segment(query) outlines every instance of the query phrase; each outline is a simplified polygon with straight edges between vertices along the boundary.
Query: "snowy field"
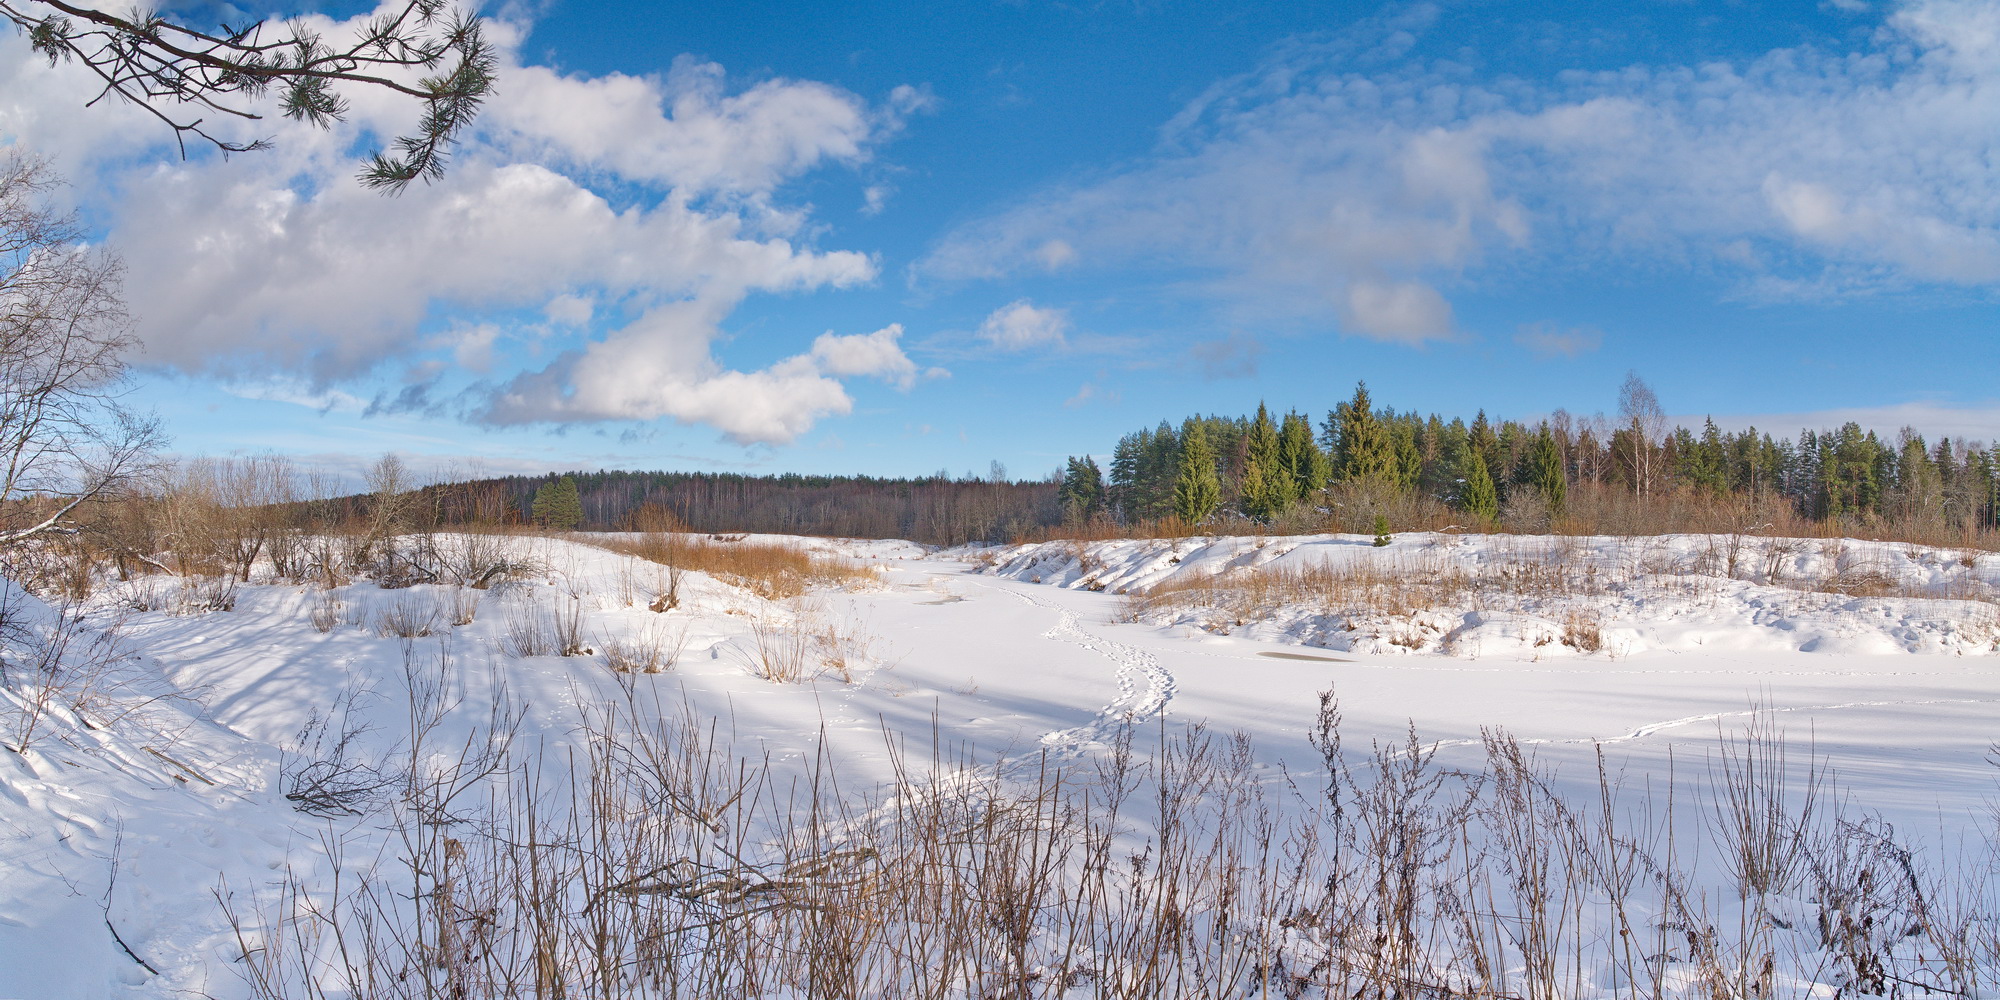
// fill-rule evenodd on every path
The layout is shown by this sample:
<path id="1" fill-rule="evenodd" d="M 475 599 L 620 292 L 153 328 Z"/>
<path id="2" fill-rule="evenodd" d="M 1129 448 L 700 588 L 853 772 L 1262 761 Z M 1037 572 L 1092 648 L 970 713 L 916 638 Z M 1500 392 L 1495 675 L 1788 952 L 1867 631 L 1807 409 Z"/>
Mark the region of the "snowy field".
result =
<path id="1" fill-rule="evenodd" d="M 1695 537 L 1636 540 L 1407 535 L 1380 549 L 1355 536 L 1120 541 L 932 551 L 906 542 L 787 541 L 871 569 L 871 579 L 774 601 L 698 572 L 679 582 L 678 606 L 656 612 L 663 568 L 575 540 L 508 539 L 528 574 L 490 588 L 194 584 L 158 577 L 102 586 L 79 627 L 14 589 L 0 756 L 0 998 L 420 995 L 460 972 L 372 970 L 374 989 L 351 993 L 356 929 L 409 921 L 433 966 L 486 961 L 506 934 L 452 917 L 425 931 L 425 907 L 474 891 L 481 848 L 534 782 L 554 818 L 624 794 L 584 779 L 627 735 L 668 726 L 706 748 L 683 756 L 763 769 L 756 790 L 701 814 L 696 840 L 777 851 L 786 865 L 705 866 L 647 897 L 677 899 L 714 919 L 661 933 L 700 937 L 768 918 L 847 938 L 829 902 L 757 909 L 753 891 L 853 893 L 879 875 L 831 879 L 832 858 L 861 870 L 889 853 L 854 831 L 959 789 L 988 830 L 1008 794 L 1045 804 L 1052 772 L 1092 803 L 1125 760 L 1139 761 L 1154 796 L 1178 769 L 1219 806 L 1189 821 L 1207 837 L 1191 846 L 1169 807 L 1152 801 L 1113 821 L 1058 809 L 1022 827 L 1030 841 L 1075 826 L 1079 853 L 1040 859 L 1036 884 L 1154 865 L 1174 864 L 1320 872 L 1286 882 L 1311 888 L 1221 921 L 1190 887 L 1183 914 L 1121 881 L 1122 904 L 1234 956 L 1158 982 L 1112 972 L 1111 933 L 1043 915 L 1076 912 L 1040 896 L 1017 930 L 951 953 L 986 955 L 947 996 L 1324 995 L 1342 974 L 1437 996 L 1476 981 L 1505 996 L 1985 994 L 1999 965 L 1993 886 L 2000 668 L 1994 603 L 2000 556 L 1875 543 Z M 774 973 L 739 987 L 743 995 L 832 996 L 894 974 L 874 965 L 839 980 Z M 1338 801 L 1328 795 L 1329 745 L 1313 739 L 1326 691 L 1338 697 Z M 579 912 L 642 884 L 607 866 Z M 1604 843 L 1603 855 L 1551 856 L 1558 827 Z M 1406 837 L 1400 864 L 1372 864 L 1353 848 Z M 694 995 L 659 979 L 611 995 Z M 1198 724 L 1225 765 L 1187 750 Z M 533 980 L 470 995 L 545 995 Z M 370 872 L 402 888 L 354 897 Z M 432 854 L 465 882 L 410 867 Z M 758 804 L 739 829 L 721 830 L 741 801 Z M 792 845 L 809 834 L 820 851 L 806 867 Z M 679 773 L 659 786 L 694 788 L 711 778 Z M 1752 854 L 1774 869 L 1763 881 L 1742 871 Z M 900 930 L 912 950 L 955 948 Z M 801 807 L 814 812 L 811 832 L 785 826 Z M 1452 905 L 1456 885 L 1483 905 Z"/>

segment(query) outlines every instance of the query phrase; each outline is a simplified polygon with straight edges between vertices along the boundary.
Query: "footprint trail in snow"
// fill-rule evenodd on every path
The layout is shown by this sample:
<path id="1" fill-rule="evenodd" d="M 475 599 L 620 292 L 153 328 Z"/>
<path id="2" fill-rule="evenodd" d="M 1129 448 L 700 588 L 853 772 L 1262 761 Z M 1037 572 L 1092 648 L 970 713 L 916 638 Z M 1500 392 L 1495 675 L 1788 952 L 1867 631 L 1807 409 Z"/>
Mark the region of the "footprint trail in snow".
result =
<path id="1" fill-rule="evenodd" d="M 1025 602 L 1058 613 L 1058 623 L 1041 637 L 1078 646 L 1112 660 L 1117 666 L 1115 677 L 1118 695 L 1100 710 L 1088 724 L 1043 734 L 1039 742 L 1051 759 L 1073 759 L 1093 748 L 1109 744 L 1121 730 L 1159 718 L 1175 695 L 1177 679 L 1152 653 L 1084 631 L 1077 615 L 1037 596 L 1012 590 L 1002 591 Z"/>

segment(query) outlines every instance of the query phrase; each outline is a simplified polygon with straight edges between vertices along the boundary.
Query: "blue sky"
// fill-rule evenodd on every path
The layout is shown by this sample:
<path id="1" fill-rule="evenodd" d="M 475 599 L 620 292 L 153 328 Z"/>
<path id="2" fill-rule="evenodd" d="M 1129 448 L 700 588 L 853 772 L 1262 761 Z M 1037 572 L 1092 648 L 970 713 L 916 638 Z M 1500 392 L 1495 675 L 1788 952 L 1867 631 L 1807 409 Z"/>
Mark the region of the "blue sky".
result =
<path id="1" fill-rule="evenodd" d="M 1790 432 L 1839 420 L 2000 439 L 1995 287 L 2000 281 L 2000 9 L 1963 0 L 1765 4 L 1642 1 L 1583 11 L 1523 4 L 1015 3 L 919 6 L 552 4 L 494 10 L 503 56 L 500 91 L 444 183 L 387 200 L 352 184 L 355 157 L 414 116 L 401 102 L 357 93 L 351 122 L 327 135 L 274 124 L 275 152 L 178 160 L 162 134 L 129 108 L 80 110 L 82 83 L 29 58 L 18 36 L 0 43 L 0 134 L 55 158 L 87 218 L 125 257 L 144 350 L 135 401 L 158 410 L 183 453 L 279 451 L 345 470 L 393 448 L 422 464 L 509 471 L 608 466 L 909 474 L 1006 468 L 1039 477 L 1071 454 L 1107 452 L 1121 432 L 1191 413 L 1300 408 L 1319 417 L 1365 377 L 1379 403 L 1451 415 L 1610 411 L 1628 369 L 1648 378 L 1671 413 Z M 365 7 L 326 8 L 330 32 Z"/>

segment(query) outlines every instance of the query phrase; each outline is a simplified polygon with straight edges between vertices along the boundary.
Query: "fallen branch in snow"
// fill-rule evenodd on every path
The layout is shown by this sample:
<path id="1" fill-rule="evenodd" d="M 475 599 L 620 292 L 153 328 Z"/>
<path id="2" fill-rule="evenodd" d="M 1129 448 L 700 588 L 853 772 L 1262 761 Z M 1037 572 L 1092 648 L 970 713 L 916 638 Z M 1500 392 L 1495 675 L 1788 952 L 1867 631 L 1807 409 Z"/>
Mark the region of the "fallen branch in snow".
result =
<path id="1" fill-rule="evenodd" d="M 218 786 L 216 782 L 189 765 L 176 759 L 149 745 L 141 747 L 144 751 L 181 770 L 193 777 L 212 787 Z"/>
<path id="2" fill-rule="evenodd" d="M 160 974 L 157 970 L 132 950 L 122 937 L 107 916 L 105 923 L 115 941 L 124 952 L 149 973 L 156 975 Z"/>

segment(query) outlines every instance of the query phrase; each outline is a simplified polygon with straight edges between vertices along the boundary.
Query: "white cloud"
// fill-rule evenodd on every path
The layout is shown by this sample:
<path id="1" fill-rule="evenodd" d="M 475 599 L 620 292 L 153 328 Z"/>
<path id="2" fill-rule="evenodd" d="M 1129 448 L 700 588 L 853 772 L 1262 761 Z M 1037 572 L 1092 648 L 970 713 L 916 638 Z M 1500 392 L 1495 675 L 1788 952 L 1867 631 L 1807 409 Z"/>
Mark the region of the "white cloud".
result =
<path id="1" fill-rule="evenodd" d="M 495 347 L 502 334 L 500 328 L 493 323 L 457 324 L 444 339 L 451 349 L 455 363 L 468 370 L 482 374 L 491 371 L 495 364 Z"/>
<path id="2" fill-rule="evenodd" d="M 1076 250 L 1066 242 L 1060 239 L 1052 239 L 1043 243 L 1033 254 L 1045 269 L 1055 271 L 1075 262 L 1077 258 Z"/>
<path id="3" fill-rule="evenodd" d="M 594 314 L 595 305 L 591 296 L 565 292 L 550 299 L 543 309 L 544 315 L 553 323 L 571 327 L 581 327 L 589 323 Z"/>
<path id="4" fill-rule="evenodd" d="M 902 351 L 899 341 L 904 329 L 899 323 L 865 335 L 837 336 L 830 332 L 822 334 L 813 343 L 811 356 L 821 373 L 837 376 L 865 376 L 878 378 L 906 391 L 914 386 L 918 376 L 917 367 Z"/>
<path id="5" fill-rule="evenodd" d="M 1449 291 L 1471 273 L 1632 265 L 1717 272 L 1747 295 L 1841 296 L 1929 284 L 1990 289 L 2000 276 L 2000 64 L 2000 6 L 1969 0 L 1919 0 L 1905 4 L 1851 51 L 1793 48 L 1736 64 L 1633 66 L 1600 73 L 1572 72 L 1540 84 L 1518 80 L 1477 83 L 1462 64 L 1399 58 L 1413 32 L 1450 29 L 1417 16 L 1375 26 L 1376 35 L 1285 46 L 1257 71 L 1213 86 L 1165 127 L 1158 152 L 1090 183 L 1052 190 L 946 235 L 914 270 L 918 277 L 968 281 L 1047 269 L 1049 247 L 1063 246 L 1062 261 L 1200 276 L 1178 284 L 1235 311 L 1339 319 L 1345 333 L 1413 343 L 1450 332 Z"/>
<path id="6" fill-rule="evenodd" d="M 443 367 L 442 353 L 473 374 L 501 366 L 515 310 L 538 310 L 548 323 L 522 327 L 562 354 L 536 371 L 497 372 L 504 386 L 471 407 L 476 418 L 513 423 L 672 419 L 712 425 L 737 442 L 781 442 L 852 406 L 837 378 L 862 374 L 908 385 L 916 370 L 890 337 L 837 338 L 825 366 L 806 353 L 759 372 L 730 371 L 712 353 L 723 322 L 748 295 L 855 286 L 876 278 L 870 255 L 811 246 L 808 213 L 775 202 L 781 184 L 819 166 L 858 163 L 930 100 L 923 91 L 899 89 L 880 107 L 826 83 L 776 79 L 732 90 L 717 65 L 681 60 L 663 77 L 565 75 L 519 62 L 520 24 L 494 23 L 502 60 L 495 94 L 442 182 L 391 199 L 360 188 L 353 151 L 363 132 L 390 136 L 411 127 L 417 103 L 370 88 L 354 89 L 351 121 L 328 132 L 256 123 L 279 134 L 276 150 L 224 159 L 198 150 L 190 161 L 144 159 L 169 137 L 139 111 L 109 104 L 78 115 L 74 108 L 92 88 L 77 68 L 30 58 L 18 32 L 0 38 L 0 134 L 56 155 L 81 192 L 105 197 L 110 239 L 128 260 L 127 296 L 140 323 L 144 363 L 191 373 L 254 377 L 273 371 L 302 375 L 315 386 L 366 376 L 404 361 L 415 378 Z M 616 204 L 565 171 L 610 178 L 627 203 Z M 312 19 L 331 36 L 362 24 Z M 854 360 L 872 348 L 873 367 Z"/>
<path id="7" fill-rule="evenodd" d="M 1543 360 L 1557 357 L 1572 358 L 1598 350 L 1602 346 L 1603 333 L 1594 327 L 1560 328 L 1550 323 L 1537 323 L 1522 326 L 1514 338 L 1515 343 Z"/>
<path id="8" fill-rule="evenodd" d="M 1782 413 L 1739 414 L 1717 414 L 1712 417 L 1721 430 L 1740 431 L 1753 426 L 1778 438 L 1795 437 L 1801 429 L 1821 431 L 1852 422 L 1892 439 L 1904 427 L 1914 428 L 1933 444 L 1945 437 L 2000 444 L 2000 403 L 1961 405 L 1924 401 L 1914 401 L 1905 403 Z M 1681 426 L 1699 427 L 1710 415 L 1691 415 L 1669 418 Z"/>
<path id="9" fill-rule="evenodd" d="M 1115 404 L 1121 400 L 1121 394 L 1115 390 L 1105 390 L 1096 382 L 1087 382 L 1082 384 L 1074 394 L 1062 403 L 1064 409 L 1077 409 L 1088 405 L 1093 402 L 1100 401 L 1110 404 Z"/>
<path id="10" fill-rule="evenodd" d="M 313 386 L 300 379 L 275 375 L 224 383 L 220 386 L 225 393 L 244 399 L 287 403 L 322 412 L 335 412 L 358 413 L 365 409 L 366 402 L 351 394 L 340 390 Z"/>
<path id="11" fill-rule="evenodd" d="M 977 332 L 979 337 L 991 346 L 1004 351 L 1018 351 L 1045 345 L 1060 345 L 1064 343 L 1069 324 L 1067 313 L 1062 309 L 1036 307 L 1023 298 L 997 309 L 983 321 Z"/>
<path id="12" fill-rule="evenodd" d="M 693 194 L 716 192 L 768 194 L 780 183 L 825 161 L 860 162 L 883 125 L 895 123 L 901 111 L 873 114 L 855 94 L 812 81 L 767 80 L 737 94 L 727 92 L 723 67 L 681 56 L 664 78 L 610 74 L 598 77 L 564 75 L 546 67 L 514 65 L 495 81 L 499 94 L 481 125 L 495 143 L 525 157 L 552 152 L 571 162 L 614 171 L 626 179 L 659 183 Z"/>
<path id="13" fill-rule="evenodd" d="M 1452 331 L 1452 309 L 1439 292 L 1420 281 L 1381 282 L 1370 280 L 1356 280 L 1349 284 L 1341 315 L 1346 329 L 1374 339 L 1414 343 L 1451 336 Z"/>

